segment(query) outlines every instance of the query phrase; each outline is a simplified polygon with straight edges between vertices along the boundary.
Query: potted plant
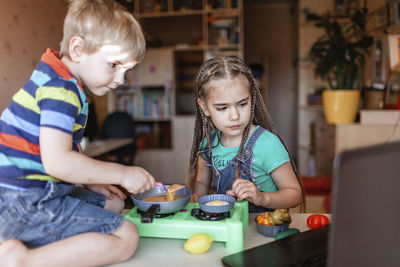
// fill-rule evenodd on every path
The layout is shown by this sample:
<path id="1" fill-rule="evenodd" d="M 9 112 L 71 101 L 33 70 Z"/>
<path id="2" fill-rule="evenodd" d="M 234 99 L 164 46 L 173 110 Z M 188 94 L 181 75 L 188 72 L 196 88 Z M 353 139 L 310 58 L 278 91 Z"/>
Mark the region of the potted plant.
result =
<path id="1" fill-rule="evenodd" d="M 349 20 L 340 20 L 318 15 L 305 10 L 304 12 L 309 19 L 314 19 L 316 27 L 324 29 L 324 34 L 318 38 L 309 51 L 307 58 L 313 63 L 315 75 L 328 83 L 329 89 L 323 91 L 322 96 L 324 108 L 325 116 L 328 123 L 350 123 L 354 122 L 358 110 L 363 71 L 365 59 L 369 54 L 369 49 L 373 43 L 373 37 L 369 36 L 365 28 L 367 13 L 366 7 L 354 10 L 349 16 Z"/>

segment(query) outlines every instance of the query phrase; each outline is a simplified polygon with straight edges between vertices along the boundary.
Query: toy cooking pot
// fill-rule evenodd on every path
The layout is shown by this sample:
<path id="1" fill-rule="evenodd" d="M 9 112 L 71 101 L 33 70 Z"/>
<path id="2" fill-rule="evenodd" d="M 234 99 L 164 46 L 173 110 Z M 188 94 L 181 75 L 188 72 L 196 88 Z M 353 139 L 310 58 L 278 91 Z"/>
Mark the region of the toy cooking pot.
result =
<path id="1" fill-rule="evenodd" d="M 192 191 L 188 188 L 184 187 L 180 189 L 175 192 L 175 197 L 179 197 L 181 198 L 171 201 L 145 201 L 143 200 L 152 197 L 163 196 L 167 195 L 166 194 L 165 190 L 161 187 L 154 187 L 153 189 L 146 191 L 142 193 L 130 195 L 136 207 L 143 212 L 141 219 L 142 222 L 152 222 L 153 217 L 156 213 L 161 214 L 165 214 L 174 212 L 179 210 L 183 208 L 189 201 L 192 195 Z"/>

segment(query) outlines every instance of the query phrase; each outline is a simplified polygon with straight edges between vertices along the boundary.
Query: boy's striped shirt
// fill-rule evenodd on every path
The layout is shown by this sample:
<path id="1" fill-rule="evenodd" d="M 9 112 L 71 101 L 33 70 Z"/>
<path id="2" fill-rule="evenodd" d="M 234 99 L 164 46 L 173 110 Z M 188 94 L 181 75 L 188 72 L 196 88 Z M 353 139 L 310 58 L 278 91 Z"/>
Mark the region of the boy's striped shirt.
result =
<path id="1" fill-rule="evenodd" d="M 57 129 L 73 136 L 73 147 L 75 151 L 83 136 L 88 113 L 88 105 L 86 96 L 77 78 L 73 76 L 65 65 L 59 58 L 59 53 L 47 48 L 30 79 L 13 97 L 10 104 L 2 113 L 0 119 L 0 178 L 21 178 L 46 181 L 51 180 L 58 180 L 47 175 L 44 170 L 40 155 L 39 136 L 40 127 L 44 126 Z"/>

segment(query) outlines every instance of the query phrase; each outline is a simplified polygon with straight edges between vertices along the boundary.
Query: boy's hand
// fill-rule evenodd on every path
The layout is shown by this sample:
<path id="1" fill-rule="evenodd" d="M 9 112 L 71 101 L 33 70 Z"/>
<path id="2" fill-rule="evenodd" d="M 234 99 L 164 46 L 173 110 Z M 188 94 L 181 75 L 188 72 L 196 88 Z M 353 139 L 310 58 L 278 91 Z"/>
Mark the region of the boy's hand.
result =
<path id="1" fill-rule="evenodd" d="M 258 190 L 256 185 L 252 182 L 248 180 L 242 179 L 235 179 L 235 180 L 232 186 L 232 189 L 227 191 L 226 193 L 227 195 L 236 196 L 238 201 L 245 199 L 255 204 L 255 205 L 259 205 L 262 200 L 262 193 Z"/>
<path id="2" fill-rule="evenodd" d="M 193 193 L 191 197 L 190 202 L 191 202 L 195 203 L 199 201 L 198 200 L 199 196 L 195 193 Z"/>
<path id="3" fill-rule="evenodd" d="M 122 186 L 129 192 L 133 194 L 141 193 L 148 190 L 152 189 L 154 187 L 155 181 L 154 177 L 151 175 L 144 169 L 140 167 L 134 166 L 136 167 L 127 167 L 125 174 L 125 175 L 122 179 L 122 181 L 121 186 Z"/>
<path id="4" fill-rule="evenodd" d="M 121 200 L 125 200 L 127 196 L 119 189 L 115 186 L 111 185 L 95 184 L 89 184 L 84 186 L 86 187 L 86 188 L 94 192 L 99 193 L 104 195 L 109 199 L 113 199 L 113 198 L 115 195 L 119 197 Z"/>

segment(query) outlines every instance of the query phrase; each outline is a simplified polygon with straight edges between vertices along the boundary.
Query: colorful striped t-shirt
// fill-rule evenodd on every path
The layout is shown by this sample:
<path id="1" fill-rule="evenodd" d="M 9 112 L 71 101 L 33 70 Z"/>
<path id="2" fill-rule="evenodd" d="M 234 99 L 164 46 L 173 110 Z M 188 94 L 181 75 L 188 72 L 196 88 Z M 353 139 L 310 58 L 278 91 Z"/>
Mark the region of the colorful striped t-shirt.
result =
<path id="1" fill-rule="evenodd" d="M 82 139 L 87 119 L 88 107 L 86 95 L 76 77 L 72 75 L 65 64 L 60 60 L 58 52 L 47 49 L 38 65 L 31 75 L 30 79 L 13 97 L 10 104 L 2 113 L 0 119 L 0 178 L 17 178 L 48 181 L 48 180 L 59 181 L 46 174 L 43 165 L 40 154 L 39 137 L 40 127 L 44 126 L 57 129 L 73 136 L 73 149 L 78 151 L 77 146 Z"/>

